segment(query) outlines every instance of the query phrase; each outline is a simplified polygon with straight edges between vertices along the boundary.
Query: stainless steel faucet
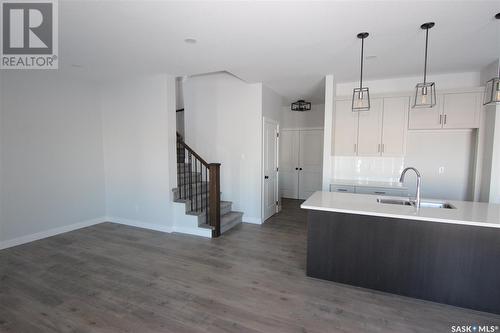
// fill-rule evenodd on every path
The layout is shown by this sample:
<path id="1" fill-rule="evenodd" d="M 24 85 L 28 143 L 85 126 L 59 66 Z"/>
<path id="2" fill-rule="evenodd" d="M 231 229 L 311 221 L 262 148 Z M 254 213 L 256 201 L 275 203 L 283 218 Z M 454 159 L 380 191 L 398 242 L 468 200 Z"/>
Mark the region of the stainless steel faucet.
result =
<path id="1" fill-rule="evenodd" d="M 412 170 L 416 173 L 417 179 L 416 191 L 415 206 L 416 208 L 420 208 L 421 196 L 421 176 L 419 172 L 416 168 L 412 167 L 406 167 L 402 172 L 399 181 L 401 183 L 405 182 L 404 181 L 405 175 L 408 170 Z"/>

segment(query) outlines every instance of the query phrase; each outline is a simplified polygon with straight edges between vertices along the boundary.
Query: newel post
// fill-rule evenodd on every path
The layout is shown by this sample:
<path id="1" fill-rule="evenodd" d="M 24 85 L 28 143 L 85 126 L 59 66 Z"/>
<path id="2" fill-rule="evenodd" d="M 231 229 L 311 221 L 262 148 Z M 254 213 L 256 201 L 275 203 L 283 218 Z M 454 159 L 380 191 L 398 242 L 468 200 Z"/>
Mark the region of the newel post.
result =
<path id="1" fill-rule="evenodd" d="M 220 163 L 210 163 L 209 167 L 209 219 L 210 225 L 214 228 L 212 232 L 212 237 L 219 237 L 221 233 L 220 207 Z"/>

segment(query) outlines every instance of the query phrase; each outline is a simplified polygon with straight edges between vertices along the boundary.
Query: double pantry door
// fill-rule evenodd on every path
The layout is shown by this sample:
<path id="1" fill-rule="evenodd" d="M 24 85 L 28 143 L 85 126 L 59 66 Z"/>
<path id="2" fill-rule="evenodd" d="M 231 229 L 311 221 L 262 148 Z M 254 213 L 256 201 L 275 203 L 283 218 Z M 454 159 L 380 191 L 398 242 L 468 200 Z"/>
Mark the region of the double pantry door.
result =
<path id="1" fill-rule="evenodd" d="M 321 190 L 322 186 L 323 139 L 323 129 L 295 129 L 291 130 L 283 129 L 280 133 L 280 164 L 279 169 L 280 183 L 280 193 L 283 198 L 301 199 L 305 200 L 316 191 Z"/>

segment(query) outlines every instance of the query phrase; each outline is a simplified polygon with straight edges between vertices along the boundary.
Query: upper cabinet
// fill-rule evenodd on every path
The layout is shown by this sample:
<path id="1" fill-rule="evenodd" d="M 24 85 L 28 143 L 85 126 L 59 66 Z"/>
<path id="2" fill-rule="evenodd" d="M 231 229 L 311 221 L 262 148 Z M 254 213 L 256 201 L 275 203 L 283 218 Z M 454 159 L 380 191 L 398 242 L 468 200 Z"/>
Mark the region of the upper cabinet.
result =
<path id="1" fill-rule="evenodd" d="M 407 121 L 409 106 L 409 97 L 393 97 L 391 98 L 384 98 L 383 115 L 382 140 L 382 145 L 381 150 L 382 156 L 401 156 L 405 155 L 407 127 Z"/>
<path id="2" fill-rule="evenodd" d="M 342 100 L 336 101 L 335 108 L 334 151 L 334 155 L 383 156 L 400 156 L 404 155 L 405 147 L 406 129 L 409 101 L 409 97 L 397 97 L 393 98 L 375 98 L 371 99 L 371 106 L 369 111 L 352 112 L 351 107 L 351 100 Z"/>
<path id="3" fill-rule="evenodd" d="M 463 92 L 459 93 L 437 94 L 437 104 L 432 108 L 427 108 L 421 109 L 419 108 L 411 109 L 409 115 L 409 129 L 454 129 L 479 128 L 479 118 L 481 107 L 481 93 L 477 92 Z"/>
<path id="4" fill-rule="evenodd" d="M 335 102 L 335 113 L 334 117 L 335 121 L 335 126 L 333 135 L 334 141 L 334 155 L 355 155 L 357 151 L 358 123 L 358 112 L 352 112 L 351 100 L 340 100 Z"/>

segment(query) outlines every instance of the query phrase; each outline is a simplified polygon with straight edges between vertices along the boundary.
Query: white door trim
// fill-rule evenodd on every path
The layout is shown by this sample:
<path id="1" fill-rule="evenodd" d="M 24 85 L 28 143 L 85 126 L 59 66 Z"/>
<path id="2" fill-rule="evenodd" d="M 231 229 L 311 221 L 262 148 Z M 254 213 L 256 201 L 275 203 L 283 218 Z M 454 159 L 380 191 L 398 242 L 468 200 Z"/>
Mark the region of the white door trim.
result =
<path id="1" fill-rule="evenodd" d="M 276 125 L 277 133 L 278 134 L 275 138 L 276 142 L 275 149 L 276 178 L 274 191 L 276 200 L 278 204 L 275 211 L 277 214 L 281 209 L 281 201 L 279 197 L 279 136 L 280 130 L 279 123 L 275 120 L 267 117 L 263 117 L 262 122 L 262 136 L 261 159 L 261 215 L 262 223 L 266 222 L 265 221 L 265 186 L 264 182 L 265 164 L 265 123 L 267 122 Z"/>

